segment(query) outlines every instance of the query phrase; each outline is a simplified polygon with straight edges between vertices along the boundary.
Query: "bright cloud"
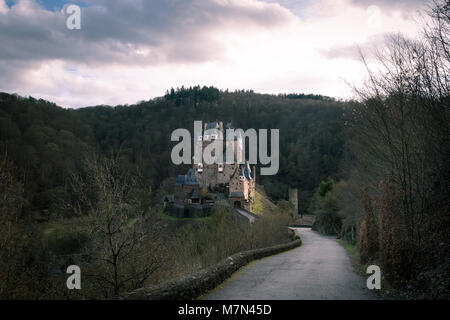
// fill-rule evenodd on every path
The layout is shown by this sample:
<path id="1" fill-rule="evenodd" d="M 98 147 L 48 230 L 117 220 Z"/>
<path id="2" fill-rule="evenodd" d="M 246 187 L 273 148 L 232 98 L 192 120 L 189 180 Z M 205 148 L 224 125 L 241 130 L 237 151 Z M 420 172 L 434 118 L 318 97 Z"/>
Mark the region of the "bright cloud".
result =
<path id="1" fill-rule="evenodd" d="M 223 89 L 250 89 L 264 93 L 296 92 L 316 93 L 338 97 L 348 97 L 352 94 L 345 81 L 359 82 L 365 73 L 358 58 L 358 47 L 367 48 L 379 45 L 386 33 L 401 32 L 413 37 L 418 31 L 414 18 L 419 5 L 407 8 L 401 5 L 390 6 L 388 1 L 368 1 L 363 5 L 352 0 L 295 1 L 218 0 L 122 1 L 111 0 L 85 1 L 88 5 L 82 9 L 82 30 L 66 30 L 63 13 L 46 8 L 34 0 L 20 0 L 10 7 L 0 0 L 0 91 L 13 92 L 48 99 L 68 108 L 99 104 L 125 104 L 160 96 L 171 87 L 197 85 L 213 85 Z"/>

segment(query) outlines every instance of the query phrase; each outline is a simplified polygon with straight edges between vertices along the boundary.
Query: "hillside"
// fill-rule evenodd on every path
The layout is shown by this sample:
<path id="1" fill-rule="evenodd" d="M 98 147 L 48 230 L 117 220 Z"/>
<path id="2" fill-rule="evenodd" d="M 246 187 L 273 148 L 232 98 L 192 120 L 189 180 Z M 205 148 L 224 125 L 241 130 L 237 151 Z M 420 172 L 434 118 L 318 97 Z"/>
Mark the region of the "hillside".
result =
<path id="1" fill-rule="evenodd" d="M 166 96 L 128 106 L 101 106 L 70 110 L 61 108 L 50 102 L 17 96 L 4 93 L 0 94 L 0 152 L 12 162 L 16 179 L 23 184 L 28 205 L 24 207 L 24 214 L 45 222 L 53 216 L 68 216 L 72 214 L 68 207 L 61 204 L 74 201 L 70 180 L 75 175 L 84 175 L 84 162 L 87 154 L 94 152 L 109 157 L 113 151 L 119 158 L 122 169 L 129 172 L 140 172 L 142 189 L 156 191 L 165 185 L 167 179 L 186 172 L 188 166 L 176 166 L 171 163 L 170 157 L 171 147 L 175 144 L 170 141 L 171 132 L 178 128 L 186 128 L 192 132 L 194 119 L 206 121 L 220 119 L 231 121 L 236 128 L 275 128 L 280 130 L 280 170 L 276 176 L 257 176 L 257 181 L 264 185 L 268 197 L 276 201 L 287 197 L 288 187 L 297 187 L 304 198 L 302 211 L 306 209 L 313 192 L 319 182 L 329 176 L 339 177 L 338 166 L 344 155 L 344 142 L 342 132 L 344 103 L 325 97 L 310 95 L 264 95 L 246 91 L 228 92 L 206 87 L 174 90 Z M 155 203 L 159 200 L 157 192 L 152 192 L 148 201 Z"/>
<path id="2" fill-rule="evenodd" d="M 319 182 L 330 176 L 337 178 L 339 164 L 344 157 L 343 114 L 346 104 L 318 96 L 273 96 L 241 91 L 232 93 L 211 88 L 173 90 L 174 96 L 161 97 L 129 106 L 100 106 L 71 110 L 61 108 L 51 102 L 2 93 L 0 97 L 0 177 L 2 225 L 11 226 L 3 236 L 16 250 L 1 251 L 0 270 L 21 270 L 1 284 L 7 289 L 1 297 L 39 299 L 44 291 L 49 298 L 67 297 L 67 289 L 61 286 L 67 265 L 82 264 L 84 272 L 103 278 L 108 282 L 84 281 L 82 296 L 88 298 L 109 297 L 147 285 L 155 284 L 197 271 L 237 252 L 289 242 L 293 236 L 285 227 L 290 222 L 290 209 L 285 200 L 289 187 L 298 187 L 304 199 L 310 199 Z M 219 119 L 232 123 L 235 128 L 280 129 L 280 169 L 277 175 L 261 177 L 257 166 L 256 181 L 264 186 L 265 193 L 258 191 L 261 218 L 250 227 L 241 226 L 218 205 L 211 216 L 200 221 L 180 221 L 157 215 L 161 197 L 174 185 L 174 177 L 187 172 L 189 165 L 174 165 L 171 160 L 171 133 L 177 128 L 186 128 L 192 133 L 194 120 L 210 121 Z M 117 248 L 126 248 L 120 254 L 120 261 L 112 265 L 104 262 L 118 257 Z M 35 279 L 24 281 L 24 275 L 35 274 Z M 278 212 L 272 202 L 284 204 Z M 108 278 L 116 272 L 120 275 L 112 279 Z M 139 279 L 132 278 L 131 274 L 139 275 Z"/>
<path id="3" fill-rule="evenodd" d="M 256 196 L 255 203 L 253 209 L 254 213 L 259 215 L 272 214 L 276 213 L 277 209 L 277 207 L 275 203 L 268 198 L 265 191 L 263 186 L 256 184 Z"/>

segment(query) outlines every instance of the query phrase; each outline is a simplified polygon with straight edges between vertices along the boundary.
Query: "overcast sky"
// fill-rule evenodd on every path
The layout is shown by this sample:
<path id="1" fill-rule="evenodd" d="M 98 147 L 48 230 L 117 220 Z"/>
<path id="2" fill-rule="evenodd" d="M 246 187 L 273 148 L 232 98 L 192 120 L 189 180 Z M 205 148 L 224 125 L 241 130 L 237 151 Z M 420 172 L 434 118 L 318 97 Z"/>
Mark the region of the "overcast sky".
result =
<path id="1" fill-rule="evenodd" d="M 351 91 L 345 81 L 358 83 L 365 74 L 358 56 L 358 46 L 368 51 L 382 43 L 384 35 L 398 31 L 413 37 L 418 33 L 418 12 L 426 2 L 418 0 L 283 0 L 90 0 L 69 2 L 57 0 L 0 0 L 0 91 L 46 99 L 65 107 L 80 107 L 101 104 L 130 104 L 162 95 L 171 87 L 212 85 L 222 89 L 250 89 L 262 93 L 300 92 L 321 94 L 341 98 L 351 98 Z M 68 30 L 62 10 L 70 2 L 81 6 L 81 30 Z"/>

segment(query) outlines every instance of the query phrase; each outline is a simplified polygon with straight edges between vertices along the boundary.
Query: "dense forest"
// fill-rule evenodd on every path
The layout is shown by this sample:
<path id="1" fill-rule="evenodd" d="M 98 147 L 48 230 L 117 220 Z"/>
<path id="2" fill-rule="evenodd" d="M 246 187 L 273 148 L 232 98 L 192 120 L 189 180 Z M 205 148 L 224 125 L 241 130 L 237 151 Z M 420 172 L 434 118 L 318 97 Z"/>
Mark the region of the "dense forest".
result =
<path id="1" fill-rule="evenodd" d="M 24 185 L 29 204 L 27 212 L 39 219 L 48 219 L 48 215 L 66 215 L 57 199 L 67 199 L 71 193 L 69 181 L 73 173 L 83 170 L 82 159 L 89 150 L 95 150 L 105 155 L 120 151 L 121 166 L 129 170 L 140 170 L 148 190 L 157 190 L 164 180 L 186 171 L 187 167 L 172 165 L 170 158 L 171 147 L 175 144 L 170 141 L 171 132 L 178 128 L 185 128 L 193 132 L 193 120 L 212 121 L 216 120 L 231 121 L 236 128 L 255 128 L 280 129 L 280 172 L 275 176 L 257 177 L 273 200 L 286 199 L 289 187 L 299 188 L 304 197 L 303 209 L 307 209 L 307 202 L 318 183 L 329 176 L 337 177 L 339 163 L 344 156 L 343 125 L 343 103 L 328 100 L 291 98 L 257 94 L 245 91 L 230 93 L 207 87 L 201 88 L 195 87 L 187 89 L 180 88 L 163 97 L 130 106 L 100 106 L 71 110 L 67 110 L 45 101 L 5 94 L 0 97 L 1 144 L 2 154 L 14 163 L 17 169 L 15 174 Z"/>

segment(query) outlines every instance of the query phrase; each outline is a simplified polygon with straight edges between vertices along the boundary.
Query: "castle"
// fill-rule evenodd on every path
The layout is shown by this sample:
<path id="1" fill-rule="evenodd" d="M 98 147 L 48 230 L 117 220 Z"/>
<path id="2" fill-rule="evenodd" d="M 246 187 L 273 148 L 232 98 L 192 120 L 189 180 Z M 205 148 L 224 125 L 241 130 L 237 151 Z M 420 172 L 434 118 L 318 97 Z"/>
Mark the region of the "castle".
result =
<path id="1" fill-rule="evenodd" d="M 220 159 L 218 163 L 215 161 L 205 161 L 201 156 L 201 162 L 194 163 L 192 168 L 188 171 L 186 175 L 179 175 L 176 180 L 175 185 L 175 192 L 173 201 L 177 203 L 190 204 L 211 204 L 221 195 L 227 197 L 230 205 L 234 207 L 243 208 L 250 211 L 255 200 L 255 167 L 251 168 L 248 161 L 243 161 L 242 156 L 242 137 L 235 135 L 225 137 L 223 122 L 216 122 L 205 123 L 201 134 L 195 138 L 195 148 L 197 151 L 212 147 L 212 144 L 222 144 L 223 153 L 220 157 L 212 152 L 210 155 L 216 159 Z M 227 163 L 225 153 L 231 151 L 234 156 L 232 163 Z M 225 126 L 225 129 L 232 129 L 230 123 Z M 215 197 L 210 196 L 215 193 Z"/>

